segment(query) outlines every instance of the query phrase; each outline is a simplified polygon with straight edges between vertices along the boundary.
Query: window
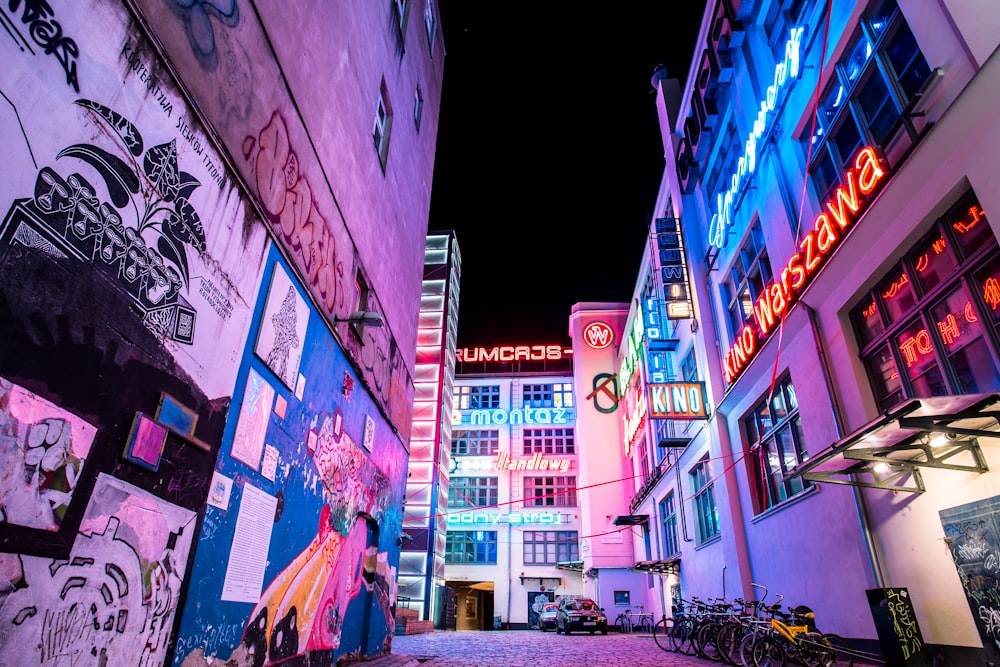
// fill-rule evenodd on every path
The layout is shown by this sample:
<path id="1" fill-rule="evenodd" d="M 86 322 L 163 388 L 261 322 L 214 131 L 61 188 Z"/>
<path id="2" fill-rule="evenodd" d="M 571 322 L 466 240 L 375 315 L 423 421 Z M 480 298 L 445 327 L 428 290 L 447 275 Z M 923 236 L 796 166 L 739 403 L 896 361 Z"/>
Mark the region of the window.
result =
<path id="1" fill-rule="evenodd" d="M 451 477 L 448 498 L 448 508 L 464 508 L 490 507 L 498 505 L 498 477 Z"/>
<path id="2" fill-rule="evenodd" d="M 967 194 L 930 229 L 851 311 L 851 319 L 876 401 L 880 410 L 886 410 L 906 398 L 985 392 L 1000 390 L 1000 353 L 997 332 L 1000 321 L 1000 252 L 986 217 L 973 193 Z"/>
<path id="3" fill-rule="evenodd" d="M 693 501 L 698 527 L 698 545 L 702 544 L 714 538 L 720 534 L 718 512 L 714 497 L 714 483 L 711 476 L 710 463 L 707 456 L 689 472 L 693 495 Z"/>
<path id="4" fill-rule="evenodd" d="M 680 553 L 677 529 L 678 522 L 675 499 L 675 495 L 672 490 L 659 504 L 659 510 L 663 526 L 663 556 L 668 557 Z"/>
<path id="5" fill-rule="evenodd" d="M 497 454 L 499 442 L 499 430 L 456 430 L 453 434 L 451 448 L 452 455 L 482 456 L 492 456 Z"/>
<path id="6" fill-rule="evenodd" d="M 464 563 L 497 564 L 497 531 L 453 531 L 449 530 L 446 534 L 445 563 Z"/>
<path id="7" fill-rule="evenodd" d="M 820 201 L 825 201 L 846 173 L 845 167 L 862 145 L 887 146 L 901 122 L 913 138 L 917 134 L 902 114 L 932 73 L 894 0 L 882 0 L 860 18 L 858 32 L 835 67 L 835 75 L 821 97 L 812 144 L 810 171 L 815 192 Z"/>
<path id="8" fill-rule="evenodd" d="M 418 86 L 415 91 L 414 106 L 414 118 L 415 126 L 419 134 L 422 115 L 423 99 L 420 87 Z"/>
<path id="9" fill-rule="evenodd" d="M 455 405 L 457 410 L 482 409 L 497 409 L 500 405 L 500 385 L 464 385 L 455 387 Z"/>
<path id="10" fill-rule="evenodd" d="M 393 13 L 395 21 L 400 37 L 404 39 L 406 29 L 409 0 L 392 0 L 393 6 Z"/>
<path id="11" fill-rule="evenodd" d="M 355 311 L 369 311 L 370 289 L 368 283 L 361 269 L 359 267 L 355 274 L 355 286 L 357 297 L 357 305 Z M 361 322 L 351 324 L 352 330 L 361 338 L 364 325 Z"/>
<path id="12" fill-rule="evenodd" d="M 680 368 L 682 379 L 687 382 L 698 382 L 698 371 L 696 362 L 694 345 L 681 360 Z"/>
<path id="13" fill-rule="evenodd" d="M 523 531 L 523 552 L 524 564 L 554 564 L 562 562 L 579 560 L 578 531 Z"/>
<path id="14" fill-rule="evenodd" d="M 575 454 L 574 433 L 574 428 L 545 428 L 543 429 L 524 429 L 523 448 L 524 454 L 539 452 L 545 454 Z"/>
<path id="15" fill-rule="evenodd" d="M 523 503 L 525 507 L 547 506 L 552 507 L 573 507 L 577 505 L 576 490 L 576 478 L 572 476 L 564 477 L 547 476 L 543 477 L 523 477 Z"/>
<path id="16" fill-rule="evenodd" d="M 573 406 L 573 383 L 557 383 L 540 385 L 527 384 L 523 386 L 522 395 L 524 407 L 542 408 L 551 407 L 567 408 Z"/>
<path id="17" fill-rule="evenodd" d="M 386 165 L 393 115 L 386 84 L 383 78 L 381 85 L 372 132 L 374 143 L 381 166 L 384 172 Z"/>
<path id="18" fill-rule="evenodd" d="M 728 278 L 723 285 L 724 297 L 727 303 L 728 317 L 732 335 L 735 337 L 752 318 L 754 304 L 766 285 L 770 282 L 772 275 L 759 218 L 754 222 L 749 235 L 738 253 Z"/>
<path id="19" fill-rule="evenodd" d="M 808 459 L 800 417 L 798 413 L 796 395 L 790 379 L 786 379 L 776 384 L 770 399 L 764 398 L 743 421 L 747 442 L 745 458 L 755 513 L 759 514 L 808 488 L 808 483 L 797 477 L 789 481 L 783 481 L 783 476 Z"/>
<path id="20" fill-rule="evenodd" d="M 436 32 L 436 19 L 433 0 L 426 0 L 424 11 L 424 20 L 429 49 L 432 56 L 433 55 Z"/>
<path id="21" fill-rule="evenodd" d="M 614 602 L 615 606 L 630 606 L 630 591 L 624 590 L 614 590 Z"/>

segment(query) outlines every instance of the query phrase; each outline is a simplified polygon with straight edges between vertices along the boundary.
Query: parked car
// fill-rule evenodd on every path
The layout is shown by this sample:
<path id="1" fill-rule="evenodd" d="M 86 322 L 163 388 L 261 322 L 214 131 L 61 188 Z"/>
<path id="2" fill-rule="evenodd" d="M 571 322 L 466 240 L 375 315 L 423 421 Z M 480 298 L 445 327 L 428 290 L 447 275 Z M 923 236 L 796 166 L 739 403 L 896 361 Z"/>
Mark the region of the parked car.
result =
<path id="1" fill-rule="evenodd" d="M 563 599 L 559 604 L 556 616 L 556 634 L 564 632 L 568 635 L 575 631 L 589 632 L 593 634 L 598 631 L 605 636 L 608 632 L 608 621 L 603 609 L 598 607 L 593 600 L 586 598 Z"/>
<path id="2" fill-rule="evenodd" d="M 544 606 L 538 617 L 538 621 L 539 629 L 544 631 L 556 629 L 556 615 L 558 607 L 558 603 L 547 603 Z"/>

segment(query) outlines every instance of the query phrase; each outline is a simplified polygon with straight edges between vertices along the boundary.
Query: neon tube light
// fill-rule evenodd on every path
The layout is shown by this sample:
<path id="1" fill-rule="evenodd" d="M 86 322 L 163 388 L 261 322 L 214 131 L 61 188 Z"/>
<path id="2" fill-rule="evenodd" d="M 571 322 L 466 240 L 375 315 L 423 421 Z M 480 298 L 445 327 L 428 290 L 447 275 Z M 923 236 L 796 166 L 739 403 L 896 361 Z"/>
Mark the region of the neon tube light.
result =
<path id="1" fill-rule="evenodd" d="M 736 172 L 732 174 L 728 190 L 717 194 L 716 211 L 711 221 L 707 241 L 716 248 L 724 248 L 726 237 L 726 230 L 732 223 L 733 205 L 740 191 L 755 170 L 757 158 L 757 144 L 769 128 L 770 115 L 777 104 L 779 93 L 791 79 L 798 78 L 800 67 L 801 43 L 804 27 L 797 27 L 791 30 L 789 39 L 786 43 L 784 60 L 776 65 L 773 83 L 768 87 L 749 135 L 745 143 L 743 154 L 738 160 Z"/>
<path id="2" fill-rule="evenodd" d="M 723 358 L 726 385 L 731 385 L 746 368 L 765 340 L 774 330 L 783 316 L 797 301 L 801 293 L 810 283 L 827 258 L 835 249 L 854 221 L 860 216 L 870 197 L 883 181 L 885 174 L 873 147 L 865 147 L 858 154 L 853 168 L 848 170 L 845 184 L 840 185 L 825 206 L 826 210 L 818 215 L 811 230 L 799 244 L 800 251 L 794 253 L 780 272 L 763 290 L 753 308 L 755 325 L 746 324 L 736 337 L 736 341 Z"/>

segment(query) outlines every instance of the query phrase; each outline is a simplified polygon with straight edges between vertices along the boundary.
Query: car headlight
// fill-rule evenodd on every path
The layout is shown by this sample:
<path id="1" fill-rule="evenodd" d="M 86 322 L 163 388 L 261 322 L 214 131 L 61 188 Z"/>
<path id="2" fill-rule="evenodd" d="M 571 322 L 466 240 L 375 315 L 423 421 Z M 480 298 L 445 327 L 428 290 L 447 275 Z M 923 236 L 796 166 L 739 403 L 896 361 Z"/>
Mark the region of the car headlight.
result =
<path id="1" fill-rule="evenodd" d="M 596 617 L 596 620 L 599 622 L 604 622 L 607 620 L 605 616 L 601 615 L 600 615 Z"/>

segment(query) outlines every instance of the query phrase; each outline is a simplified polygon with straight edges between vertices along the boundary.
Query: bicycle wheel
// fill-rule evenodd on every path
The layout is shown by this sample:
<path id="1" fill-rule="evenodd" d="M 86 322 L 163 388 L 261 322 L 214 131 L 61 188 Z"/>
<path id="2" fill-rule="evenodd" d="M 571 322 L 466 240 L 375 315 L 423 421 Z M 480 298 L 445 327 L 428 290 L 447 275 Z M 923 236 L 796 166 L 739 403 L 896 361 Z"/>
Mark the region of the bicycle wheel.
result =
<path id="1" fill-rule="evenodd" d="M 739 643 L 742 639 L 744 631 L 744 626 L 738 622 L 727 622 L 722 625 L 717 636 L 716 643 L 722 661 L 735 667 L 742 667 L 738 656 Z"/>
<path id="2" fill-rule="evenodd" d="M 752 642 L 751 649 L 751 664 L 755 667 L 785 667 L 786 663 L 786 654 L 781 639 L 769 634 L 759 636 L 756 641 Z"/>
<path id="3" fill-rule="evenodd" d="M 854 657 L 850 652 L 850 647 L 844 639 L 838 635 L 831 633 L 826 633 L 816 638 L 812 636 L 817 633 L 809 633 L 808 639 L 811 640 L 809 649 L 812 663 L 816 667 L 852 667 L 854 663 Z"/>
<path id="4" fill-rule="evenodd" d="M 696 651 L 694 643 L 694 631 L 695 623 L 693 619 L 689 618 L 675 619 L 671 635 L 671 645 L 674 651 L 687 655 L 694 655 Z"/>
<path id="5" fill-rule="evenodd" d="M 673 620 L 665 616 L 653 626 L 653 638 L 658 647 L 665 651 L 672 652 L 674 650 L 672 646 L 670 637 L 673 625 Z"/>
<path id="6" fill-rule="evenodd" d="M 616 619 L 615 625 L 620 633 L 630 633 L 632 629 L 631 621 L 628 616 L 624 614 L 620 614 Z"/>
<path id="7" fill-rule="evenodd" d="M 718 633 L 721 628 L 721 624 L 715 621 L 707 621 L 700 625 L 697 630 L 695 637 L 696 649 L 697 655 L 702 658 L 715 661 L 721 661 L 720 653 L 717 647 L 717 641 Z"/>

